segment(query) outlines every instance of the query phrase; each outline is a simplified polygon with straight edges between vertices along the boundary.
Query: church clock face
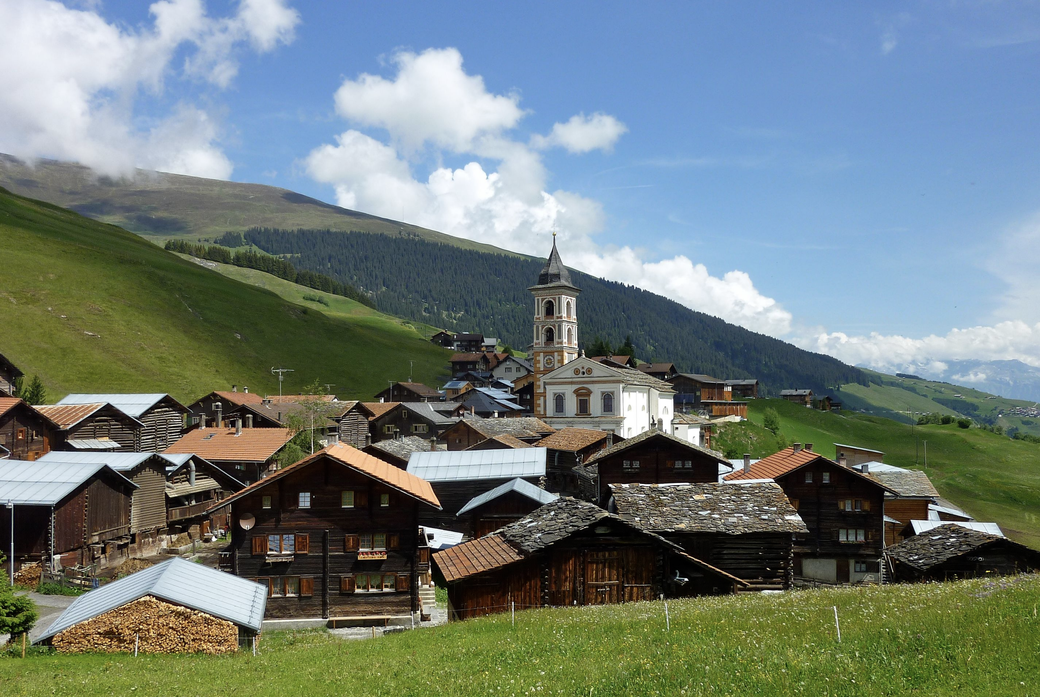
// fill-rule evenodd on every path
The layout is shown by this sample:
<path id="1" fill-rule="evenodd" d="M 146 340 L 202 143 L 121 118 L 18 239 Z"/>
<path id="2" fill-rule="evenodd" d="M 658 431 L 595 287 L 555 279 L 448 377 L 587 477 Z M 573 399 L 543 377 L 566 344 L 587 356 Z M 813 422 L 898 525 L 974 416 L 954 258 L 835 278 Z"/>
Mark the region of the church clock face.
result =
<path id="1" fill-rule="evenodd" d="M 554 358 L 551 356 L 546 356 L 544 360 L 544 365 L 547 367 L 552 367 L 554 364 Z"/>

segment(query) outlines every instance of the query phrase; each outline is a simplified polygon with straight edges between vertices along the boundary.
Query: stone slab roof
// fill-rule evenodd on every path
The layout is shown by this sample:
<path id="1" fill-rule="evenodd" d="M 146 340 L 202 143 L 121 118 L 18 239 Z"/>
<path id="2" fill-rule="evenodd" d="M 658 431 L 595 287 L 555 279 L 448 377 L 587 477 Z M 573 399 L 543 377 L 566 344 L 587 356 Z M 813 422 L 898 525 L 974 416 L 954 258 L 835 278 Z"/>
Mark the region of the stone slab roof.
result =
<path id="1" fill-rule="evenodd" d="M 1033 555 L 1040 563 L 1040 553 L 1025 546 L 995 535 L 969 529 L 953 523 L 934 528 L 931 531 L 914 536 L 886 549 L 885 553 L 892 559 L 921 571 L 926 571 L 933 567 L 960 556 L 974 552 L 995 543 L 1001 543 L 1017 548 L 1024 553 Z"/>
<path id="2" fill-rule="evenodd" d="M 538 447 L 545 447 L 549 449 L 571 452 L 577 452 L 607 439 L 610 434 L 604 431 L 598 430 L 566 427 L 548 436 L 537 443 Z"/>
<path id="3" fill-rule="evenodd" d="M 608 448 L 597 452 L 586 461 L 586 465 L 597 463 L 603 459 L 636 446 L 650 439 L 666 439 L 691 451 L 695 451 L 711 458 L 722 464 L 728 464 L 728 461 L 716 452 L 693 444 L 688 441 L 662 431 L 649 430 L 640 434 L 619 442 Z"/>
<path id="4" fill-rule="evenodd" d="M 897 497 L 906 498 L 923 498 L 938 499 L 940 495 L 924 472 L 915 470 L 906 470 L 898 471 L 892 470 L 890 471 L 868 472 L 868 476 L 895 491 Z"/>

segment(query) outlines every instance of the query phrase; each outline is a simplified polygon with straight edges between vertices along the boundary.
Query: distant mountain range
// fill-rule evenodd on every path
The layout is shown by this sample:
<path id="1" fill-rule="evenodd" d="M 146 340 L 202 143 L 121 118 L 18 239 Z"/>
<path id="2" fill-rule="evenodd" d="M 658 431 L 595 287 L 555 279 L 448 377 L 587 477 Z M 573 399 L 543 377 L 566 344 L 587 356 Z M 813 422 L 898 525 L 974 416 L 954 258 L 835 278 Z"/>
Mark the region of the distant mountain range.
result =
<path id="1" fill-rule="evenodd" d="M 914 368 L 911 372 L 922 377 L 970 387 L 1007 398 L 1034 401 L 1040 401 L 1040 369 L 1016 360 L 986 361 L 975 360 L 942 361 L 948 368 L 944 371 L 938 371 L 925 365 Z"/>

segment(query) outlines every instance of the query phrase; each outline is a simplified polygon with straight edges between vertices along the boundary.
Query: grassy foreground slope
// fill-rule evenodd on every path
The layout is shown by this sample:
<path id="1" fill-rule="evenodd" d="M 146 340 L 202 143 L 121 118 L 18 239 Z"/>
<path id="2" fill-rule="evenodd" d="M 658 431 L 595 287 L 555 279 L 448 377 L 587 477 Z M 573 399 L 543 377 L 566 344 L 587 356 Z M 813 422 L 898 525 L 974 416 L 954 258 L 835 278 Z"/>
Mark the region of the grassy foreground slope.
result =
<path id="1" fill-rule="evenodd" d="M 659 601 L 621 605 L 517 612 L 515 628 L 508 614 L 363 641 L 344 641 L 323 632 L 274 632 L 261 641 L 261 655 L 205 656 L 54 655 L 0 660 L 0 678 L 6 695 L 203 695 L 218 692 L 236 695 L 595 695 L 1036 695 L 1040 663 L 1035 641 L 1040 632 L 1040 577 L 1032 576 L 926 585 L 824 590 L 669 601 L 670 630 L 666 629 L 665 604 Z M 841 624 L 841 641 L 836 640 L 835 607 Z"/>
<path id="2" fill-rule="evenodd" d="M 344 397 L 369 397 L 384 387 L 388 379 L 407 379 L 410 360 L 414 362 L 414 378 L 434 384 L 445 371 L 448 353 L 424 340 L 415 330 L 395 319 L 346 300 L 337 301 L 335 317 L 326 316 L 321 305 L 300 306 L 259 288 L 235 281 L 169 253 L 131 233 L 40 202 L 18 197 L 0 189 L 0 240 L 5 266 L 0 278 L 0 351 L 29 375 L 39 373 L 53 399 L 74 391 L 163 391 L 188 401 L 213 389 L 246 384 L 255 392 L 277 393 L 277 379 L 269 373 L 272 366 L 296 369 L 286 377 L 285 392 L 296 391 L 315 380 L 336 384 L 332 391 Z"/>
<path id="3" fill-rule="evenodd" d="M 781 432 L 790 442 L 813 443 L 816 451 L 827 457 L 836 457 L 834 442 L 884 451 L 884 463 L 924 470 L 942 495 L 965 509 L 979 520 L 997 522 L 1010 538 L 1040 550 L 1040 445 L 1011 439 L 978 428 L 962 429 L 952 425 L 912 426 L 881 417 L 850 412 L 835 414 L 808 409 L 782 400 L 752 400 L 749 404 L 749 420 L 761 427 L 765 408 L 774 407 L 780 415 Z"/>

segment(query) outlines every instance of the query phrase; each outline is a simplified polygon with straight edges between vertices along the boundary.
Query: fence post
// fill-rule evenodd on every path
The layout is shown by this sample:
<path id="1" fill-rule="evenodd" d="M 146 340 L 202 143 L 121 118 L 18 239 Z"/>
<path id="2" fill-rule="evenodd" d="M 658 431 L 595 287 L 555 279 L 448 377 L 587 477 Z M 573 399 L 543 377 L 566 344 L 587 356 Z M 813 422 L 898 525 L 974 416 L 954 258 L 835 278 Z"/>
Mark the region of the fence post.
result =
<path id="1" fill-rule="evenodd" d="M 134 655 L 136 658 L 138 654 L 139 642 L 139 633 L 135 634 L 135 644 Z"/>
<path id="2" fill-rule="evenodd" d="M 515 601 L 511 603 L 511 620 L 513 628 L 515 628 Z"/>
<path id="3" fill-rule="evenodd" d="M 666 618 L 666 631 L 670 631 L 670 619 L 668 605 L 667 601 L 664 601 L 664 605 Z"/>
<path id="4" fill-rule="evenodd" d="M 840 627 L 837 610 L 836 606 L 833 606 L 835 622 L 836 626 L 838 643 L 841 643 L 841 636 Z"/>

